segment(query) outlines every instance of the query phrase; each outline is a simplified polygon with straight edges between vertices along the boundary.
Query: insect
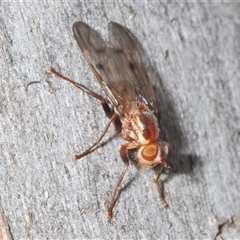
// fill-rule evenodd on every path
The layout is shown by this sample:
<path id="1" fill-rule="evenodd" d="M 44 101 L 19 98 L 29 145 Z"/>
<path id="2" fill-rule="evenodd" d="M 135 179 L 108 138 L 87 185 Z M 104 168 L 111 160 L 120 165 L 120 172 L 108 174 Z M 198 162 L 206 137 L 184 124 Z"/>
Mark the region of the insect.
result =
<path id="1" fill-rule="evenodd" d="M 170 154 L 170 144 L 161 140 L 157 117 L 158 111 L 154 92 L 141 58 L 137 40 L 128 29 L 118 23 L 112 22 L 109 23 L 109 44 L 105 43 L 100 34 L 83 22 L 76 22 L 73 26 L 73 30 L 74 36 L 86 60 L 101 86 L 104 90 L 112 106 L 110 107 L 107 100 L 84 86 L 64 76 L 52 68 L 49 69 L 50 72 L 71 83 L 89 95 L 95 98 L 100 102 L 109 121 L 98 140 L 84 152 L 78 155 L 74 155 L 75 160 L 82 158 L 94 150 L 94 149 L 100 142 L 107 131 L 111 123 L 113 123 L 117 133 L 128 142 L 120 147 L 120 155 L 125 165 L 124 169 L 120 175 L 112 196 L 107 212 L 107 217 L 112 219 L 112 213 L 120 185 L 129 166 L 129 159 L 136 160 L 140 168 L 151 168 L 160 165 L 160 171 L 156 174 L 154 179 L 160 199 L 165 208 L 167 205 L 164 199 L 159 179 L 162 169 L 169 168 L 167 161 Z M 132 158 L 129 155 L 130 149 L 134 153 Z"/>

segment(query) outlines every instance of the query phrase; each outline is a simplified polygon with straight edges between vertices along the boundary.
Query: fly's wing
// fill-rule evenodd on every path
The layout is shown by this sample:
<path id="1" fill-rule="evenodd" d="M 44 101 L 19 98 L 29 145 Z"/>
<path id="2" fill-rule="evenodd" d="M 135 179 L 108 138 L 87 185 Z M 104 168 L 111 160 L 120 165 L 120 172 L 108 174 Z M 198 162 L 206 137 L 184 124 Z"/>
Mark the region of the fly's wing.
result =
<path id="1" fill-rule="evenodd" d="M 82 22 L 75 22 L 73 26 L 73 30 L 74 36 L 85 58 L 91 69 L 95 75 L 109 98 L 113 104 L 114 105 L 118 105 L 118 102 L 116 98 L 112 95 L 110 90 L 108 86 L 106 85 L 108 81 L 108 78 L 106 72 L 107 71 L 105 62 L 106 60 L 105 54 L 107 46 L 106 45 L 100 34 L 91 28 L 86 24 Z"/>
<path id="2" fill-rule="evenodd" d="M 117 109 L 120 115 L 129 113 L 131 110 L 132 103 L 137 101 L 139 92 L 135 83 L 134 77 L 130 70 L 128 61 L 123 51 L 107 47 L 104 41 L 99 33 L 98 33 L 83 22 L 76 22 L 73 27 L 74 36 L 78 43 L 82 51 L 84 56 L 90 67 L 93 72 L 112 103 Z"/>
<path id="3" fill-rule="evenodd" d="M 150 82 L 144 65 L 142 61 L 138 46 L 139 44 L 136 39 L 128 29 L 115 22 L 110 22 L 109 27 L 109 41 L 110 47 L 118 51 L 123 52 L 128 63 L 128 67 L 130 72 L 135 76 L 131 78 L 135 87 L 138 92 L 138 100 L 148 105 L 150 109 L 157 113 L 157 109 L 155 95 L 152 86 Z"/>

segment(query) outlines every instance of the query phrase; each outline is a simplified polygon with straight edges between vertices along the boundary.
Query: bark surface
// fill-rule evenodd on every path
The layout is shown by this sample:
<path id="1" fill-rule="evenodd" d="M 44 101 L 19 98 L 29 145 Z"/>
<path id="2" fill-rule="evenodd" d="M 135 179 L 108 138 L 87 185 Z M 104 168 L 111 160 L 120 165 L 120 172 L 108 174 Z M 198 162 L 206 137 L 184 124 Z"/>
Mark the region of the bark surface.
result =
<path id="1" fill-rule="evenodd" d="M 156 1 L 143 2 L 115 1 L 111 3 L 101 3 L 97 1 L 32 2 L 10 3 L 3 1 L 0 5 L 0 64 L 1 68 L 0 97 L 0 202 L 2 223 L 0 236 L 16 239 L 180 239 L 237 239 L 240 235 L 240 162 L 240 70 L 240 7 L 239 3 L 177 3 L 169 4 Z M 172 153 L 169 163 L 173 169 L 161 175 L 165 197 L 169 207 L 163 210 L 153 180 L 154 170 L 140 170 L 132 163 L 124 179 L 111 221 L 106 220 L 106 211 L 113 190 L 124 165 L 119 155 L 119 148 L 125 142 L 116 135 L 112 126 L 102 143 L 93 153 L 74 163 L 71 155 L 84 151 L 99 137 L 108 121 L 99 103 L 78 89 L 46 72 L 50 66 L 104 96 L 103 92 L 84 59 L 82 54 L 73 37 L 72 26 L 75 21 L 84 21 L 103 35 L 107 41 L 107 26 L 110 21 L 115 21 L 129 28 L 138 39 L 143 49 L 143 57 L 151 81 L 154 86 L 161 115 L 160 124 L 163 138 L 172 145 Z"/>

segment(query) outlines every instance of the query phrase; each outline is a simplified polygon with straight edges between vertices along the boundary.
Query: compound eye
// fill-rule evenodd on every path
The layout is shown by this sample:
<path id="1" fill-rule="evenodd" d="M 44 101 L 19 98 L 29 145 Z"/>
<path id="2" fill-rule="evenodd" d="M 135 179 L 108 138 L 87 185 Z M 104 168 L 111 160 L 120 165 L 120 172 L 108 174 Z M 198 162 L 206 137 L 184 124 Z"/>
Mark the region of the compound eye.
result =
<path id="1" fill-rule="evenodd" d="M 141 154 L 143 159 L 149 161 L 154 161 L 157 156 L 158 152 L 158 148 L 157 144 L 150 144 L 148 145 L 142 149 L 142 150 Z"/>

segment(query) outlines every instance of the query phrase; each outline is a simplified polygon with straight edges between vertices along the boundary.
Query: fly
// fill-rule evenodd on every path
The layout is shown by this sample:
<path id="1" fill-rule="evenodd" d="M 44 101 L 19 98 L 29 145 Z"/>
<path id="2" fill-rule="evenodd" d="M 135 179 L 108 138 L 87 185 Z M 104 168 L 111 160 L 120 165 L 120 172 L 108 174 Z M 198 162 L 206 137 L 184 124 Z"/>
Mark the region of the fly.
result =
<path id="1" fill-rule="evenodd" d="M 52 68 L 49 69 L 50 72 L 71 83 L 89 95 L 99 100 L 109 121 L 98 140 L 90 147 L 82 153 L 78 155 L 74 155 L 74 160 L 78 160 L 93 151 L 100 142 L 107 131 L 111 123 L 113 123 L 117 133 L 128 142 L 120 147 L 120 155 L 125 165 L 124 169 L 119 178 L 108 207 L 107 214 L 107 218 L 112 218 L 112 213 L 120 185 L 129 166 L 129 150 L 133 150 L 135 156 L 130 159 L 137 161 L 140 168 L 151 168 L 160 165 L 160 171 L 156 174 L 154 179 L 160 199 L 164 208 L 167 207 L 159 181 L 160 174 L 163 168 L 169 168 L 167 161 L 170 154 L 170 144 L 161 140 L 157 117 L 158 110 L 153 89 L 148 77 L 146 70 L 141 58 L 138 43 L 136 39 L 128 29 L 118 23 L 110 22 L 109 26 L 109 44 L 105 43 L 100 34 L 83 22 L 76 22 L 73 26 L 73 30 L 74 36 L 86 60 L 111 103 L 111 108 L 106 99 L 78 83 L 64 76 Z"/>

